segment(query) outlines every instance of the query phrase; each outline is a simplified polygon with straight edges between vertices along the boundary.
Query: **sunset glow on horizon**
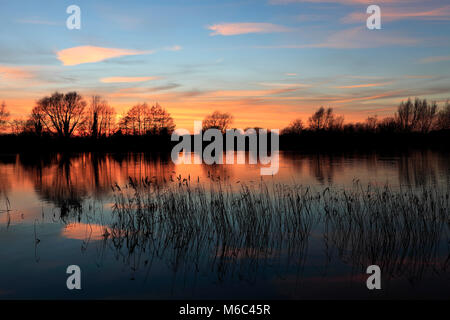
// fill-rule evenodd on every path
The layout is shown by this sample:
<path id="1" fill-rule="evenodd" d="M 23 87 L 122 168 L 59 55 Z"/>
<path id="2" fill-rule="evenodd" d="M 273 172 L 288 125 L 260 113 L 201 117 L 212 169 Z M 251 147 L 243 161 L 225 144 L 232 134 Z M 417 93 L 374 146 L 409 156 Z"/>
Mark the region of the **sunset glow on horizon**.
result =
<path id="1" fill-rule="evenodd" d="M 77 4 L 81 9 L 81 30 L 68 30 L 65 25 L 68 15 L 65 10 L 70 3 L 23 1 L 1 3 L 0 25 L 4 32 L 0 36 L 0 102 L 5 101 L 12 119 L 25 119 L 38 100 L 55 92 L 78 91 L 88 102 L 91 95 L 103 96 L 119 115 L 137 103 L 160 104 L 172 115 L 177 127 L 192 130 L 194 120 L 200 120 L 217 109 L 234 115 L 233 127 L 242 128 L 250 127 L 283 128 L 296 118 L 306 120 L 319 106 L 330 107 L 347 122 L 364 121 L 367 117 L 377 115 L 381 118 L 393 115 L 400 102 L 415 97 L 435 101 L 442 105 L 450 96 L 450 5 L 437 0 L 424 2 L 395 0 L 379 2 L 382 12 L 382 30 L 366 29 L 366 10 L 371 1 L 351 0 L 314 0 L 220 1 L 144 1 L 134 0 L 124 3 L 79 0 Z"/>

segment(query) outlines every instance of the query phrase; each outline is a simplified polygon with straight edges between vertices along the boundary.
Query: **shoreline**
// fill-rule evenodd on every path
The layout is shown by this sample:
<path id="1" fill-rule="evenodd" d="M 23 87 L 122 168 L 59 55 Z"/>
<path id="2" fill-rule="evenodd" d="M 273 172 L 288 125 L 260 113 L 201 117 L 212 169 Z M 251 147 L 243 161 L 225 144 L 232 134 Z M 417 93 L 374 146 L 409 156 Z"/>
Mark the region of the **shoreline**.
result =
<path id="1" fill-rule="evenodd" d="M 359 152 L 392 150 L 397 151 L 401 150 L 406 151 L 410 149 L 427 149 L 450 150 L 450 130 L 441 130 L 424 134 L 415 132 L 409 133 L 370 133 L 360 134 L 340 132 L 314 132 L 306 131 L 298 135 L 280 135 L 280 151 L 323 152 L 355 151 Z M 170 152 L 178 142 L 171 140 L 171 135 L 160 136 L 156 135 L 140 136 L 112 136 L 95 139 L 88 137 L 75 137 L 64 139 L 51 136 L 44 136 L 40 137 L 23 135 L 0 135 L 0 154 L 10 153 L 45 152 Z M 224 135 L 224 150 L 228 150 L 226 146 L 226 140 Z M 248 141 L 244 150 L 248 151 Z M 209 144 L 203 143 L 203 148 Z"/>

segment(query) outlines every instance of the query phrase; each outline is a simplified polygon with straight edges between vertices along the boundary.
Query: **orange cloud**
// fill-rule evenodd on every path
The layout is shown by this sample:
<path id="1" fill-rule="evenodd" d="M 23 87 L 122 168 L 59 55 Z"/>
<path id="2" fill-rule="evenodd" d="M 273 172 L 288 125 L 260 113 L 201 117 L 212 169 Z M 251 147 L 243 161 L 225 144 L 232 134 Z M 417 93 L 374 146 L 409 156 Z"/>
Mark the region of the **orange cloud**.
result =
<path id="1" fill-rule="evenodd" d="M 23 68 L 17 67 L 4 66 L 0 65 L 0 78 L 9 79 L 25 79 L 33 77 L 33 74 Z"/>
<path id="2" fill-rule="evenodd" d="M 124 56 L 133 55 L 150 54 L 155 52 L 151 50 L 146 51 L 112 48 L 107 48 L 92 46 L 80 46 L 61 50 L 56 53 L 59 60 L 66 66 L 71 66 L 86 63 L 92 63 L 102 61 L 107 59 L 119 57 Z"/>
<path id="3" fill-rule="evenodd" d="M 159 77 L 108 77 L 100 79 L 101 82 L 106 83 L 127 83 L 142 82 L 159 79 Z"/>
<path id="4" fill-rule="evenodd" d="M 225 23 L 223 24 L 216 24 L 208 27 L 208 29 L 214 31 L 209 35 L 221 35 L 225 36 L 245 34 L 254 33 L 267 33 L 284 32 L 288 32 L 292 30 L 288 28 L 283 26 L 267 23 Z"/>

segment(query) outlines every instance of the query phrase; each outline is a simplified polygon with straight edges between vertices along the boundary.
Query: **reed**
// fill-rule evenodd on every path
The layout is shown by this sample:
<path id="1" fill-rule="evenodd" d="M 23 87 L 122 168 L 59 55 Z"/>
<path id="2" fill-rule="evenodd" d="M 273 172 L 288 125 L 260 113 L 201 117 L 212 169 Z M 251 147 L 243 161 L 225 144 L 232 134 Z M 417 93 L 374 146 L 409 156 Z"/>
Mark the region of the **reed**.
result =
<path id="1" fill-rule="evenodd" d="M 190 273 L 211 270 L 216 272 L 219 282 L 230 276 L 255 282 L 257 275 L 270 269 L 271 274 L 281 274 L 288 269 L 301 271 L 306 258 L 311 230 L 322 232 L 328 256 L 335 252 L 344 262 L 352 265 L 359 273 L 371 264 L 378 264 L 390 276 L 406 276 L 412 281 L 418 280 L 428 267 L 437 272 L 445 272 L 448 268 L 449 261 L 441 258 L 439 249 L 448 245 L 450 224 L 449 217 L 449 191 L 432 186 L 418 190 L 410 188 L 394 190 L 389 187 L 363 186 L 356 182 L 352 188 L 342 189 L 328 187 L 322 190 L 316 190 L 303 186 L 261 182 L 256 185 L 233 184 L 216 180 L 208 185 L 179 177 L 172 182 L 166 183 L 146 178 L 141 180 L 131 179 L 125 187 L 114 186 L 113 219 L 108 231 L 108 237 L 119 256 L 136 269 L 142 261 L 147 265 L 156 258 L 165 259 L 174 272 Z"/>

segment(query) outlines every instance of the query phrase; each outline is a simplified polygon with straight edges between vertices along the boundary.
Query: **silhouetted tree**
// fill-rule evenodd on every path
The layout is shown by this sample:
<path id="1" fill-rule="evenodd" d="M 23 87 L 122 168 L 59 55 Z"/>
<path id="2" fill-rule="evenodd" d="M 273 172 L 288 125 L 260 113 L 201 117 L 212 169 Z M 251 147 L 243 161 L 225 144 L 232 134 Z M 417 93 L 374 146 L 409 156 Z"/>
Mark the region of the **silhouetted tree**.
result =
<path id="1" fill-rule="evenodd" d="M 52 132 L 56 133 L 59 137 L 63 137 L 67 138 L 73 135 L 73 134 L 82 124 L 84 117 L 84 111 L 86 104 L 81 95 L 76 92 L 69 92 L 65 94 L 55 92 L 52 96 L 43 98 L 38 101 L 38 106 L 44 116 L 42 120 L 46 127 Z"/>
<path id="2" fill-rule="evenodd" d="M 156 134 L 172 134 L 175 128 L 175 125 L 173 119 L 168 112 L 157 103 L 156 105 L 151 107 L 147 115 L 147 123 L 149 124 L 149 128 L 147 129 L 147 133 Z"/>
<path id="3" fill-rule="evenodd" d="M 26 133 L 30 133 L 39 136 L 41 136 L 43 132 L 44 126 L 44 121 L 45 115 L 42 109 L 38 106 L 37 106 L 32 109 L 32 110 L 28 119 L 26 123 L 25 129 Z"/>
<path id="4" fill-rule="evenodd" d="M 450 128 L 450 106 L 449 101 L 447 101 L 443 109 L 439 111 L 438 116 L 437 114 L 436 128 L 439 130 L 449 130 Z"/>
<path id="5" fill-rule="evenodd" d="M 11 133 L 15 135 L 18 135 L 25 131 L 26 121 L 22 119 L 15 119 L 10 122 Z"/>
<path id="6" fill-rule="evenodd" d="M 387 117 L 380 121 L 378 125 L 378 130 L 381 132 L 387 133 L 391 133 L 397 131 L 398 127 L 398 123 L 395 117 Z"/>
<path id="7" fill-rule="evenodd" d="M 99 96 L 92 96 L 88 112 L 86 112 L 86 117 L 83 124 L 84 126 L 84 130 L 88 134 L 94 138 L 105 135 L 110 135 L 114 126 L 115 118 L 115 110 L 109 106 L 106 100 L 104 100 Z"/>
<path id="8" fill-rule="evenodd" d="M 404 131 L 409 131 L 412 129 L 414 116 L 413 113 L 413 104 L 409 98 L 406 103 L 402 101 L 398 108 L 396 116 L 396 118 L 399 128 Z"/>
<path id="9" fill-rule="evenodd" d="M 214 111 L 211 115 L 207 115 L 203 121 L 203 130 L 206 130 L 212 128 L 219 129 L 222 133 L 226 133 L 227 128 L 228 130 L 233 122 L 233 117 L 231 114 L 227 113 L 222 113 L 218 111 Z"/>
<path id="10" fill-rule="evenodd" d="M 342 131 L 348 133 L 360 133 L 366 131 L 367 129 L 366 123 L 357 122 L 355 123 L 348 123 L 344 125 Z"/>
<path id="11" fill-rule="evenodd" d="M 321 107 L 308 119 L 309 127 L 312 130 L 321 130 L 325 128 L 326 124 L 327 113 L 323 107 Z M 328 113 L 331 114 L 332 110 L 333 109 L 327 109 Z"/>
<path id="12" fill-rule="evenodd" d="M 378 124 L 378 119 L 376 115 L 374 116 L 370 116 L 366 119 L 365 126 L 366 130 L 374 132 L 376 131 Z"/>
<path id="13" fill-rule="evenodd" d="M 321 130 L 342 130 L 343 126 L 344 118 L 341 116 L 336 117 L 333 113 L 333 109 L 331 108 L 326 109 L 321 107 L 308 119 L 309 129 L 314 131 Z"/>
<path id="14" fill-rule="evenodd" d="M 281 132 L 281 134 L 295 134 L 293 135 L 299 134 L 303 131 L 304 127 L 303 125 L 303 121 L 300 119 L 296 119 L 290 123 L 288 127 L 284 128 Z"/>
<path id="15" fill-rule="evenodd" d="M 148 124 L 146 120 L 149 107 L 146 103 L 142 104 L 138 104 L 134 106 L 129 110 L 128 115 L 131 121 L 131 127 L 134 135 L 140 135 L 144 134 L 147 130 L 147 128 Z"/>
<path id="16" fill-rule="evenodd" d="M 328 129 L 331 130 L 337 131 L 341 131 L 343 130 L 344 122 L 344 117 L 342 116 L 336 116 L 338 117 L 333 117 L 331 123 L 330 121 Z"/>
<path id="17" fill-rule="evenodd" d="M 8 111 L 7 112 L 6 102 L 5 104 L 4 100 L 0 106 L 0 131 L 4 130 L 6 127 L 8 123 L 8 120 L 10 115 Z"/>
<path id="18" fill-rule="evenodd" d="M 168 112 L 157 103 L 155 106 L 150 107 L 145 103 L 143 104 L 138 104 L 134 106 L 125 114 L 121 118 L 119 125 L 121 132 L 128 134 L 138 135 L 151 134 L 170 134 L 174 131 L 175 127 L 173 119 Z"/>
<path id="19" fill-rule="evenodd" d="M 416 99 L 414 104 L 415 120 L 414 129 L 423 133 L 429 132 L 433 125 L 436 117 L 437 111 L 437 106 L 436 102 L 428 103 L 425 99 L 421 101 L 418 99 Z"/>
<path id="20" fill-rule="evenodd" d="M 437 110 L 437 104 L 434 102 L 429 105 L 426 99 L 422 100 L 415 98 L 414 104 L 409 98 L 406 102 L 402 102 L 399 106 L 397 111 L 396 118 L 399 128 L 403 131 L 409 132 L 412 131 L 419 131 L 423 133 L 428 132 L 431 128 L 436 116 Z"/>
<path id="21" fill-rule="evenodd" d="M 130 116 L 129 117 L 128 112 L 124 112 L 120 119 L 119 124 L 119 132 L 126 135 L 132 134 L 132 120 Z"/>

